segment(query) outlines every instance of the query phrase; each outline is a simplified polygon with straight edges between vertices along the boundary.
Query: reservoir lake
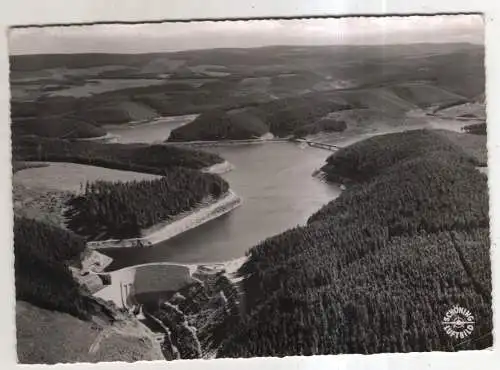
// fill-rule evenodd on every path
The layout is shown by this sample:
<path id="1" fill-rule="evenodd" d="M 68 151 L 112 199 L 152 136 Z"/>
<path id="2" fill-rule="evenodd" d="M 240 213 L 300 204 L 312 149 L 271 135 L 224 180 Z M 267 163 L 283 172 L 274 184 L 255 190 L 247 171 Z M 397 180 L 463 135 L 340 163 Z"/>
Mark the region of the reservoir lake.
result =
<path id="1" fill-rule="evenodd" d="M 313 172 L 321 167 L 331 152 L 326 150 L 307 146 L 303 147 L 293 143 L 282 142 L 276 143 L 237 145 L 223 145 L 198 149 L 216 153 L 235 166 L 233 170 L 221 176 L 229 182 L 231 188 L 242 198 L 243 204 L 231 212 L 150 248 L 108 249 L 104 252 L 115 260 L 107 269 L 112 270 L 139 264 L 158 262 L 197 264 L 226 261 L 244 256 L 249 249 L 267 238 L 278 234 L 296 226 L 305 224 L 307 218 L 322 206 L 339 196 L 341 191 L 338 186 L 326 183 L 312 176 Z M 129 127 L 125 126 L 107 130 L 112 134 L 118 136 L 118 141 L 125 143 L 136 142 L 151 143 L 165 140 L 173 129 L 191 122 L 197 115 L 186 115 L 159 119 L 150 124 Z M 322 135 L 321 141 L 338 145 L 343 147 L 358 141 L 378 134 L 424 128 L 436 128 L 459 131 L 464 122 L 426 117 L 417 119 L 403 127 L 354 133 L 338 133 Z"/>
<path id="2" fill-rule="evenodd" d="M 341 191 L 338 186 L 328 184 L 312 176 L 313 171 L 321 167 L 331 152 L 325 150 L 308 147 L 302 148 L 294 143 L 275 143 L 212 147 L 203 149 L 218 154 L 235 166 L 232 171 L 222 175 L 229 183 L 230 187 L 243 199 L 243 204 L 231 212 L 150 248 L 109 249 L 104 252 L 115 260 L 108 269 L 113 270 L 132 265 L 156 262 L 197 263 L 219 262 L 241 257 L 253 246 L 269 237 L 306 222 L 308 217 L 322 206 L 339 195 Z"/>

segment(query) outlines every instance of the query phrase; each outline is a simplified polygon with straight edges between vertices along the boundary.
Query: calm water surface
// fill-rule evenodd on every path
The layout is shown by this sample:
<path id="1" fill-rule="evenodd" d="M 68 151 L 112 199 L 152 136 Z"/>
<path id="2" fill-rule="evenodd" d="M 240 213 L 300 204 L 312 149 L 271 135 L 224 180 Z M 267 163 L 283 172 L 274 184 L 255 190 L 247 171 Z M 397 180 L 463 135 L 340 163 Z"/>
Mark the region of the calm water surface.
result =
<path id="1" fill-rule="evenodd" d="M 227 214 L 167 241 L 151 248 L 138 250 L 134 249 L 112 250 L 105 252 L 115 259 L 110 269 L 118 268 L 136 264 L 165 261 L 183 263 L 219 262 L 243 256 L 248 249 L 269 237 L 280 233 L 292 227 L 303 224 L 312 213 L 340 194 L 340 189 L 334 185 L 327 184 L 313 177 L 312 172 L 323 164 L 330 152 L 320 149 L 308 147 L 303 148 L 291 143 L 271 143 L 260 145 L 224 146 L 207 149 L 220 155 L 236 166 L 235 170 L 222 176 L 229 182 L 232 189 L 243 198 L 242 206 Z M 405 126 L 348 133 L 325 134 L 315 140 L 336 144 L 342 147 L 378 134 L 424 128 L 436 128 L 460 131 L 463 121 L 441 119 L 434 117 L 423 117 L 410 122 Z M 168 136 L 172 129 L 187 123 L 194 118 L 188 116 L 171 117 L 160 124 L 139 127 L 114 133 L 122 136 L 121 142 L 151 142 Z"/>
<path id="2" fill-rule="evenodd" d="M 168 117 L 160 118 L 150 123 L 137 125 L 132 127 L 125 125 L 110 125 L 105 127 L 107 132 L 113 135 L 115 135 L 120 143 L 146 143 L 163 142 L 170 136 L 170 132 L 174 129 L 192 122 L 197 116 L 196 114 L 192 115 L 188 115 Z"/>
<path id="3" fill-rule="evenodd" d="M 219 262 L 243 256 L 248 249 L 263 240 L 300 224 L 304 224 L 309 216 L 323 205 L 340 195 L 340 189 L 336 186 L 325 183 L 312 176 L 312 172 L 321 166 L 330 152 L 320 149 L 307 147 L 303 149 L 293 143 L 273 143 L 271 144 L 216 147 L 209 150 L 217 153 L 234 165 L 236 169 L 222 176 L 229 182 L 232 189 L 243 198 L 243 203 L 240 207 L 225 215 L 151 248 L 143 249 L 126 249 L 106 251 L 115 260 L 109 269 L 113 269 L 136 264 L 165 261 L 187 263 Z"/>

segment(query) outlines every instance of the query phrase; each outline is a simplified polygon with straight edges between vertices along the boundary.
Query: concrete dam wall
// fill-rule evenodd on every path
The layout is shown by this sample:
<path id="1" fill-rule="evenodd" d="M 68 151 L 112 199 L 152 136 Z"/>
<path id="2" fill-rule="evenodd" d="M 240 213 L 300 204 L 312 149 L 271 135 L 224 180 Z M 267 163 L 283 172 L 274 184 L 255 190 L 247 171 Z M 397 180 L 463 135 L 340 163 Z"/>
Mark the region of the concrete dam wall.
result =
<path id="1" fill-rule="evenodd" d="M 121 308 L 132 309 L 152 297 L 158 297 L 167 296 L 184 286 L 192 282 L 191 272 L 189 266 L 180 265 L 165 263 L 154 263 L 129 267 L 105 274 L 100 274 L 105 282 L 105 287 L 93 295 L 108 301 L 112 301 L 117 307 Z"/>

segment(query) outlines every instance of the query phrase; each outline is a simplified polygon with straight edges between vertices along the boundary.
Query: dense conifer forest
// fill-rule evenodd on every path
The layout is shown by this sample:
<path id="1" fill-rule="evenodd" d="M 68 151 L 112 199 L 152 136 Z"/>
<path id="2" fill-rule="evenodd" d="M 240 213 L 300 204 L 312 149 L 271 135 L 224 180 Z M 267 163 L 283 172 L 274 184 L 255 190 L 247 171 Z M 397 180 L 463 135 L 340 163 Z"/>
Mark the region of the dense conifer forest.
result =
<path id="1" fill-rule="evenodd" d="M 348 177 L 352 182 L 339 198 L 326 205 L 311 217 L 306 226 L 298 227 L 266 240 L 249 251 L 247 262 L 238 270 L 243 279 L 245 316 L 226 339 L 218 353 L 218 357 L 238 357 L 390 352 L 449 351 L 487 348 L 492 342 L 491 277 L 489 254 L 488 188 L 486 176 L 475 169 L 476 162 L 443 139 L 428 130 L 374 137 L 333 153 L 324 169 L 331 178 Z M 445 333 L 441 324 L 446 311 L 456 305 L 471 309 L 476 321 L 473 333 L 465 339 L 455 339 Z"/>
<path id="2" fill-rule="evenodd" d="M 19 119 L 13 116 L 14 122 L 12 129 L 14 135 L 36 135 L 41 137 L 56 138 L 84 138 L 101 137 L 106 135 L 106 132 L 103 128 L 95 126 L 81 119 L 77 119 L 70 117 L 47 118 L 42 116 L 40 117 Z"/>
<path id="3" fill-rule="evenodd" d="M 179 167 L 169 169 L 164 176 L 159 179 L 146 181 L 122 182 L 98 182 L 86 185 L 83 194 L 75 196 L 68 201 L 68 208 L 66 214 L 68 221 L 67 226 L 78 234 L 91 239 L 122 238 L 141 237 L 141 230 L 162 222 L 167 221 L 183 212 L 191 210 L 202 202 L 212 198 L 218 198 L 229 190 L 228 183 L 219 176 Z"/>
<path id="4" fill-rule="evenodd" d="M 253 103 L 238 107 L 232 107 L 225 110 L 217 110 L 204 113 L 191 123 L 173 130 L 168 141 L 223 140 L 251 139 L 269 132 L 278 137 L 284 137 L 298 133 L 313 133 L 321 131 L 342 131 L 346 127 L 340 123 L 322 120 L 327 114 L 336 111 L 352 108 L 350 104 L 335 102 L 336 99 L 324 94 L 311 93 L 300 97 L 285 98 L 263 103 Z"/>
<path id="5" fill-rule="evenodd" d="M 272 101 L 258 106 L 259 109 L 263 111 L 271 133 L 277 136 L 283 137 L 294 133 L 294 131 L 306 125 L 317 122 L 331 112 L 353 108 L 353 105 L 336 101 L 337 99 L 326 94 L 312 93 L 306 96 L 281 99 L 276 101 Z"/>
<path id="6" fill-rule="evenodd" d="M 222 158 L 214 154 L 166 145 L 130 144 L 107 144 L 95 142 L 77 142 L 68 140 L 43 138 L 31 136 L 14 138 L 13 147 L 13 156 L 15 160 L 24 161 L 44 161 L 67 162 L 105 167 L 112 169 L 125 170 L 164 175 L 169 168 L 176 167 L 185 167 L 195 169 L 200 169 L 223 162 Z"/>
<path id="7" fill-rule="evenodd" d="M 466 155 L 461 148 L 431 130 L 424 129 L 377 136 L 355 143 L 335 153 L 328 157 L 322 169 L 328 181 L 343 183 L 366 181 L 385 171 L 392 171 L 391 166 L 405 160 L 416 159 L 424 155 L 428 158 L 432 157 L 439 158 L 443 156 L 454 163 L 459 162 L 469 163 L 479 166 L 487 163 L 480 163 L 475 159 Z"/>
<path id="8" fill-rule="evenodd" d="M 43 308 L 64 312 L 83 319 L 87 319 L 95 306 L 87 296 L 81 293 L 82 288 L 75 282 L 71 273 L 68 268 L 68 263 L 73 260 L 77 261 L 85 247 L 84 239 L 70 232 L 42 222 L 16 216 L 14 222 L 14 240 L 16 287 L 16 299 L 26 301 Z"/>
<path id="9" fill-rule="evenodd" d="M 205 140 L 209 141 L 224 140 L 240 140 L 257 138 L 269 132 L 269 128 L 258 116 L 254 116 L 251 112 L 242 111 L 230 112 L 226 112 L 222 110 L 216 110 L 202 114 L 190 124 L 180 127 L 172 131 L 168 141 L 190 141 Z"/>
<path id="10" fill-rule="evenodd" d="M 308 135 L 313 135 L 322 132 L 341 132 L 347 129 L 347 125 L 345 121 L 326 118 L 325 119 L 321 119 L 315 123 L 311 124 L 307 124 L 296 129 L 292 134 L 296 137 L 304 137 Z"/>

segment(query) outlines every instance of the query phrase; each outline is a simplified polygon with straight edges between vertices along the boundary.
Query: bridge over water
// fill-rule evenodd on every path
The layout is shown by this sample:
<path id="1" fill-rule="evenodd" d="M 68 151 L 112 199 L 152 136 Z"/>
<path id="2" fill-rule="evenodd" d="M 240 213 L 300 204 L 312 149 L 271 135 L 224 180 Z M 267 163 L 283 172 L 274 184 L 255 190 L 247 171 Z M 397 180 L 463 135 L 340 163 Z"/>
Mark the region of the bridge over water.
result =
<path id="1" fill-rule="evenodd" d="M 174 142 L 162 143 L 163 145 L 176 146 L 208 147 L 223 146 L 239 145 L 252 144 L 257 144 L 278 143 L 289 142 L 304 143 L 310 146 L 328 150 L 331 151 L 335 151 L 339 149 L 339 147 L 335 145 L 311 140 L 303 139 L 279 138 L 275 138 L 271 139 L 264 139 L 232 140 L 210 141 L 201 141 L 179 142 Z"/>
<path id="2" fill-rule="evenodd" d="M 304 143 L 312 147 L 315 147 L 328 150 L 333 152 L 338 150 L 341 148 L 337 146 L 332 144 L 331 144 L 320 142 L 304 139 L 296 139 L 293 141 L 300 143 Z"/>
<path id="3" fill-rule="evenodd" d="M 274 138 L 272 139 L 258 139 L 236 140 L 229 140 L 207 141 L 196 141 L 174 142 L 164 142 L 160 144 L 171 146 L 181 146 L 204 147 L 227 146 L 235 145 L 256 144 L 277 143 L 290 141 L 286 138 Z"/>

